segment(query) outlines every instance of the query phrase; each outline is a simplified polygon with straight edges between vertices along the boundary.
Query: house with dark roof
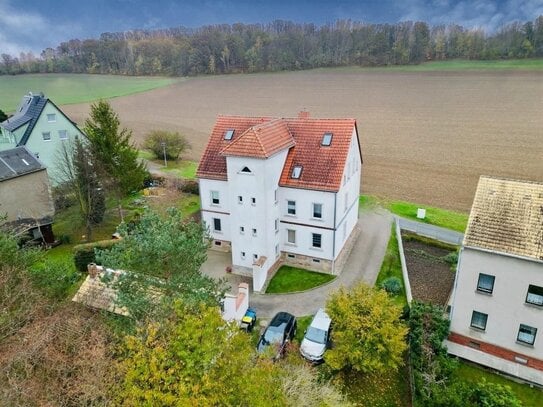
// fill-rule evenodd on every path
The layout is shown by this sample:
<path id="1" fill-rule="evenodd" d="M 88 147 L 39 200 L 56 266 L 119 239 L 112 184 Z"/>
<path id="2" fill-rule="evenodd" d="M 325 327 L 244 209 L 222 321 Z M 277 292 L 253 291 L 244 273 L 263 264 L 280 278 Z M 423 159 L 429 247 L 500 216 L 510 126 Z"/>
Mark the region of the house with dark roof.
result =
<path id="1" fill-rule="evenodd" d="M 56 166 L 59 152 L 63 143 L 76 137 L 82 137 L 83 133 L 79 129 L 52 101 L 41 93 L 37 94 L 29 93 L 23 97 L 21 102 L 14 114 L 9 118 L 0 124 L 0 151 L 24 146 L 36 156 L 48 169 L 48 174 L 53 183 L 57 183 L 59 177 Z"/>
<path id="2" fill-rule="evenodd" d="M 54 212 L 54 205 L 51 197 L 49 180 L 46 168 L 26 147 L 22 146 L 0 152 L 0 229 L 13 233 L 18 236 L 29 235 L 30 239 L 42 239 L 47 243 L 53 243 L 54 239 L 52 231 L 52 224 Z"/>
<path id="3" fill-rule="evenodd" d="M 198 168 L 202 214 L 202 220 L 209 228 L 213 241 L 212 248 L 232 252 L 232 271 L 253 277 L 253 289 L 258 292 L 263 288 L 267 278 L 283 264 L 334 274 L 346 258 L 358 219 L 358 200 L 360 187 L 362 159 L 355 119 L 333 119 L 311 118 L 306 111 L 294 118 L 219 116 L 216 122 Z"/>
<path id="4" fill-rule="evenodd" d="M 543 182 L 519 181 L 483 176 L 479 181 L 459 258 L 450 317 L 450 334 L 446 343 L 449 353 L 539 385 L 543 385 Z"/>

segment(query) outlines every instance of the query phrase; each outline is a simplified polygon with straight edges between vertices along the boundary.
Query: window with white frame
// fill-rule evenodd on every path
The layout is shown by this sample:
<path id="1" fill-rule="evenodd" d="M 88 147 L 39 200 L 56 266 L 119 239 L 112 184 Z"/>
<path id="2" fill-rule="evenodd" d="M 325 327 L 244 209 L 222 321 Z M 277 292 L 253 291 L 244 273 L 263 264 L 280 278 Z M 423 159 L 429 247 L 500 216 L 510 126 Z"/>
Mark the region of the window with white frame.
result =
<path id="1" fill-rule="evenodd" d="M 313 218 L 322 219 L 322 209 L 323 205 L 320 203 L 313 203 Z"/>
<path id="2" fill-rule="evenodd" d="M 62 140 L 66 140 L 68 139 L 68 135 L 67 130 L 60 130 L 58 131 L 59 139 Z"/>
<path id="3" fill-rule="evenodd" d="M 528 292 L 527 291 L 526 301 L 527 303 L 539 306 L 543 306 L 543 287 L 533 285 L 529 285 Z"/>
<path id="4" fill-rule="evenodd" d="M 275 189 L 274 192 L 274 202 L 277 203 L 278 201 L 278 189 Z"/>
<path id="5" fill-rule="evenodd" d="M 321 248 L 322 246 L 322 234 L 312 233 L 312 247 L 315 248 Z"/>
<path id="6" fill-rule="evenodd" d="M 292 244 L 296 244 L 296 231 L 292 229 L 287 229 L 287 243 Z"/>
<path id="7" fill-rule="evenodd" d="M 275 245 L 275 253 L 276 257 L 278 257 L 280 253 L 279 250 L 279 245 Z"/>
<path id="8" fill-rule="evenodd" d="M 520 324 L 520 325 L 517 337 L 517 341 L 523 343 L 530 345 L 534 345 L 537 332 L 537 328 L 522 324 Z"/>
<path id="9" fill-rule="evenodd" d="M 482 313 L 477 311 L 473 311 L 470 326 L 477 329 L 484 330 L 486 329 L 488 314 Z"/>
<path id="10" fill-rule="evenodd" d="M 287 203 L 287 214 L 291 215 L 295 215 L 296 213 L 296 202 L 291 200 L 288 200 Z"/>
<path id="11" fill-rule="evenodd" d="M 245 259 L 246 255 L 246 254 L 243 250 L 241 253 L 241 259 Z"/>
<path id="12" fill-rule="evenodd" d="M 253 206 L 256 205 L 256 198 L 254 197 L 251 198 L 251 203 Z"/>
<path id="13" fill-rule="evenodd" d="M 241 204 L 243 203 L 243 197 L 242 196 L 238 196 L 238 203 Z"/>
<path id="14" fill-rule="evenodd" d="M 240 226 L 240 234 L 244 234 L 244 230 L 245 232 L 244 226 Z"/>
<path id="15" fill-rule="evenodd" d="M 275 233 L 278 233 L 279 229 L 279 219 L 275 219 L 274 224 L 275 229 Z"/>
<path id="16" fill-rule="evenodd" d="M 51 133 L 49 132 L 42 132 L 42 137 L 44 141 L 51 141 Z"/>
<path id="17" fill-rule="evenodd" d="M 257 254 L 253 254 L 253 259 L 256 261 L 258 259 L 258 255 Z"/>
<path id="18" fill-rule="evenodd" d="M 495 276 L 490 275 L 482 273 L 480 273 L 478 279 L 477 287 L 477 291 L 485 293 L 492 294 L 495 280 Z"/>
<path id="19" fill-rule="evenodd" d="M 257 229 L 256 228 L 252 228 L 252 234 L 253 236 L 257 236 Z"/>
<path id="20" fill-rule="evenodd" d="M 302 170 L 302 166 L 297 166 L 299 165 L 295 166 L 294 167 L 291 174 L 291 178 L 295 179 L 299 179 L 301 175 Z"/>
<path id="21" fill-rule="evenodd" d="M 47 122 L 52 123 L 56 122 L 56 114 L 52 113 L 54 114 L 47 114 Z"/>
<path id="22" fill-rule="evenodd" d="M 221 230 L 221 219 L 217 218 L 213 218 L 213 223 L 214 231 L 216 232 L 220 232 Z"/>
<path id="23" fill-rule="evenodd" d="M 218 205 L 220 204 L 219 193 L 218 191 L 211 191 L 211 201 L 212 205 Z"/>

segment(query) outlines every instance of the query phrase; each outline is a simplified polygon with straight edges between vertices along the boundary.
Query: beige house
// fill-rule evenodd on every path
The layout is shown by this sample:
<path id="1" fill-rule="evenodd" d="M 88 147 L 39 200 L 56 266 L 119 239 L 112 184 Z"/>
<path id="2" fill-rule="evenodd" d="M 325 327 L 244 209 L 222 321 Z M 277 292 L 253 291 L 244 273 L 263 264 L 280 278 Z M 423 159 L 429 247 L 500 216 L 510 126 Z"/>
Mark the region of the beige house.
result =
<path id="1" fill-rule="evenodd" d="M 2 229 L 14 232 L 18 235 L 30 232 L 32 238 L 37 239 L 43 237 L 47 243 L 52 243 L 54 239 L 51 228 L 54 207 L 50 191 L 50 186 L 46 168 L 26 147 L 18 147 L 0 152 L 0 221 Z"/>
<path id="2" fill-rule="evenodd" d="M 539 385 L 543 385 L 543 183 L 511 180 L 488 177 L 480 177 L 459 259 L 452 304 L 450 334 L 446 343 L 449 353 Z"/>

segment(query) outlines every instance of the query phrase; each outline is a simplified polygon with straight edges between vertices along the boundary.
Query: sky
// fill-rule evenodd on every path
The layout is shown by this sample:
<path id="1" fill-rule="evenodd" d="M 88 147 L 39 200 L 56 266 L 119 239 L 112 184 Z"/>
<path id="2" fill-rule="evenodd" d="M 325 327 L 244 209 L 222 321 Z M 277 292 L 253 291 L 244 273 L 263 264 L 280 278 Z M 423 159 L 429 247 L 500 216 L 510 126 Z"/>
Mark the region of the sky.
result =
<path id="1" fill-rule="evenodd" d="M 32 52 L 37 55 L 47 47 L 56 47 L 61 42 L 74 38 L 97 38 L 102 32 L 116 32 L 134 29 L 153 29 L 183 26 L 188 27 L 198 27 L 203 25 L 225 23 L 264 23 L 279 19 L 320 25 L 343 19 L 372 23 L 393 23 L 406 20 L 425 21 L 431 25 L 455 23 L 468 27 L 479 27 L 491 32 L 510 22 L 534 20 L 538 16 L 543 14 L 543 0 L 369 0 L 160 0 L 16 0 L 0 0 L 0 53 L 17 55 L 21 52 Z"/>

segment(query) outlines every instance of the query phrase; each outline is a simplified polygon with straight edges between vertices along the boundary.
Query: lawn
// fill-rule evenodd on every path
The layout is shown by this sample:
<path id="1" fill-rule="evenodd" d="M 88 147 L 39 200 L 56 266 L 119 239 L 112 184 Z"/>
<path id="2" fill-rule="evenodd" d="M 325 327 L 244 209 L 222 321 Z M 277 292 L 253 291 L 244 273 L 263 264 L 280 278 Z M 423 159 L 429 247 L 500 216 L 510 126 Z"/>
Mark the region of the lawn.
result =
<path id="1" fill-rule="evenodd" d="M 167 167 L 162 167 L 161 171 L 175 175 L 177 177 L 187 179 L 195 179 L 196 175 L 196 171 L 198 166 L 198 162 L 183 160 L 177 161 L 168 161 Z"/>
<path id="2" fill-rule="evenodd" d="M 328 274 L 313 272 L 298 268 L 287 266 L 282 266 L 277 272 L 270 282 L 266 291 L 266 293 L 285 293 L 303 291 L 319 286 L 335 279 L 335 276 Z"/>
<path id="3" fill-rule="evenodd" d="M 455 370 L 454 375 L 456 379 L 463 380 L 470 382 L 477 382 L 484 378 L 488 382 L 509 386 L 518 398 L 523 404 L 523 406 L 530 407 L 543 406 L 543 391 L 536 388 L 532 388 L 528 385 L 515 382 L 497 374 L 491 372 L 478 366 L 468 363 L 462 361 L 459 365 L 457 370 Z"/>
<path id="4" fill-rule="evenodd" d="M 467 226 L 468 218 L 469 214 L 452 211 L 420 204 L 397 200 L 392 200 L 387 198 L 383 198 L 371 195 L 361 195 L 359 200 L 361 209 L 365 209 L 377 206 L 384 207 L 396 215 L 413 220 L 438 226 L 454 230 L 459 232 L 464 233 Z M 425 219 L 417 219 L 417 209 L 422 208 L 426 209 L 426 215 Z"/>
<path id="5" fill-rule="evenodd" d="M 29 74 L 16 76 L 4 75 L 0 76 L 0 93 L 2 97 L 0 103 L 0 108 L 7 113 L 15 110 L 19 103 L 22 96 L 30 91 L 35 92 L 42 92 L 54 101 L 57 105 L 78 103 L 94 101 L 102 98 L 107 99 L 142 92 L 160 87 L 166 86 L 184 79 L 178 78 L 117 76 L 113 75 L 67 74 Z"/>
<path id="6" fill-rule="evenodd" d="M 394 302 L 398 305 L 403 306 L 407 305 L 407 300 L 405 292 L 405 286 L 403 280 L 399 250 L 395 229 L 395 224 L 392 225 L 390 237 L 382 264 L 376 282 L 376 287 L 380 287 L 381 283 L 389 277 L 398 277 L 402 283 L 402 289 L 401 293 L 393 297 Z"/>
<path id="7" fill-rule="evenodd" d="M 302 341 L 308 326 L 311 322 L 313 315 L 311 315 L 307 316 L 297 317 L 297 330 L 296 334 L 295 339 L 300 345 Z"/>

